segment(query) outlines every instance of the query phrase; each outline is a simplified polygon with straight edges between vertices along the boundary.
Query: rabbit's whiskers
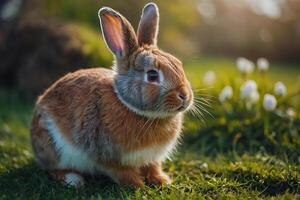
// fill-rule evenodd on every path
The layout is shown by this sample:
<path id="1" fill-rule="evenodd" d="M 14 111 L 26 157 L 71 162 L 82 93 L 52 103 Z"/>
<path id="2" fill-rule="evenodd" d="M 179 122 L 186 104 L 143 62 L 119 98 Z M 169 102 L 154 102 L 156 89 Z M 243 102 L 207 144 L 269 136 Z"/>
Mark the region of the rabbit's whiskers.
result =
<path id="1" fill-rule="evenodd" d="M 194 97 L 194 102 L 189 111 L 192 115 L 198 119 L 203 123 L 206 124 L 205 121 L 206 114 L 212 118 L 214 118 L 212 114 L 208 111 L 208 108 L 211 108 L 211 104 L 214 100 L 213 101 L 214 97 L 210 95 L 204 94 L 198 92 L 194 92 L 195 96 Z M 206 89 L 197 89 L 199 91 L 204 90 Z M 195 91 L 194 89 L 193 91 Z"/>

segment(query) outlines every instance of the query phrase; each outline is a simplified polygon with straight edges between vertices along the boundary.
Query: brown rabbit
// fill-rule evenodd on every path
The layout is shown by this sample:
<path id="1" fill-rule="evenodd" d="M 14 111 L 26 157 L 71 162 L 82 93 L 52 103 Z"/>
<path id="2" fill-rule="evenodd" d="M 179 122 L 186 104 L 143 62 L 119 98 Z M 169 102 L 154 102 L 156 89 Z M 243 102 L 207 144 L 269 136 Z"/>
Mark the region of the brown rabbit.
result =
<path id="1" fill-rule="evenodd" d="M 170 155 L 177 143 L 182 127 L 183 113 L 190 108 L 193 102 L 193 94 L 189 83 L 185 76 L 181 62 L 173 56 L 158 49 L 157 44 L 157 39 L 159 15 L 157 6 L 153 3 L 145 5 L 137 33 L 137 37 L 129 22 L 121 15 L 110 8 L 104 7 L 99 10 L 99 15 L 102 33 L 108 47 L 115 56 L 115 62 L 112 70 L 100 68 L 81 70 L 68 74 L 57 81 L 38 98 L 33 115 L 31 134 L 31 140 L 36 160 L 39 166 L 55 179 L 77 187 L 84 184 L 84 174 L 96 175 L 100 173 L 108 176 L 118 184 L 135 187 L 141 187 L 144 183 L 144 177 L 148 183 L 161 185 L 171 183 L 170 178 L 162 171 L 162 162 Z"/>

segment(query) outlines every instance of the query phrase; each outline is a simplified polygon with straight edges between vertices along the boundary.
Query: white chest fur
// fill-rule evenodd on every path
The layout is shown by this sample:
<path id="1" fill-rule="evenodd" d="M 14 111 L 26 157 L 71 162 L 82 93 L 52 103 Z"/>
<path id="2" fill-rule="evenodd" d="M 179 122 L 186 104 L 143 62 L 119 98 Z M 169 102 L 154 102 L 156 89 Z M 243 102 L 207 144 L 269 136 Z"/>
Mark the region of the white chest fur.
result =
<path id="1" fill-rule="evenodd" d="M 163 145 L 158 145 L 151 147 L 150 147 L 135 151 L 123 153 L 121 160 L 122 165 L 136 166 L 140 166 L 149 164 L 154 162 L 163 161 L 166 159 L 169 159 L 177 143 L 177 139 L 175 139 Z"/>

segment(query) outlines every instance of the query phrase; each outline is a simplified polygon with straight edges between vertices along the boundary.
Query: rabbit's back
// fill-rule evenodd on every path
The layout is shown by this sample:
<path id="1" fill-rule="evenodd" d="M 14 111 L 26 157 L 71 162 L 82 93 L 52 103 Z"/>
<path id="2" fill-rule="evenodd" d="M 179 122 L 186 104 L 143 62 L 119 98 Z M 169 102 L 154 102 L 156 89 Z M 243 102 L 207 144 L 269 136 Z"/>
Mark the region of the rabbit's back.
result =
<path id="1" fill-rule="evenodd" d="M 89 69 L 81 70 L 71 73 L 69 73 L 57 81 L 42 94 L 38 99 L 36 105 L 36 109 L 45 112 L 52 117 L 59 128 L 62 132 L 63 136 L 70 140 L 74 140 L 74 134 L 81 133 L 90 128 L 94 129 L 96 119 L 99 123 L 100 113 L 99 103 L 103 96 L 101 91 L 113 92 L 112 84 L 113 72 L 110 70 L 102 68 L 96 68 L 94 69 Z M 85 123 L 89 122 L 89 124 Z"/>
<path id="2" fill-rule="evenodd" d="M 100 68 L 94 69 L 87 69 L 69 73 L 57 81 L 51 86 L 38 98 L 33 116 L 31 132 L 31 138 L 38 163 L 44 168 L 50 167 L 61 168 L 73 168 L 80 171 L 87 172 L 94 172 L 100 166 L 94 161 L 99 160 L 116 160 L 119 153 L 119 148 L 115 145 L 104 131 L 101 121 L 101 113 L 100 102 L 103 97 L 102 92 L 113 93 L 112 83 L 113 79 L 113 73 L 111 70 Z"/>

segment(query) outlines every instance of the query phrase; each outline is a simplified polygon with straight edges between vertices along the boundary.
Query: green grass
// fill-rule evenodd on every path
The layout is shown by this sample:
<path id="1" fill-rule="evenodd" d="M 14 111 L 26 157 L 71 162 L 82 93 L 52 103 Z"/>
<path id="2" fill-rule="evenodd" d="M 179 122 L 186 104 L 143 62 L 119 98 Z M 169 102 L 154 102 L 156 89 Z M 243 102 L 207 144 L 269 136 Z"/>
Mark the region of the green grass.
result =
<path id="1" fill-rule="evenodd" d="M 222 117 L 219 111 L 211 110 L 216 119 L 207 118 L 206 125 L 189 116 L 185 124 L 184 138 L 172 161 L 168 161 L 164 166 L 165 170 L 174 180 L 173 185 L 161 187 L 146 187 L 136 190 L 121 188 L 105 178 L 101 180 L 90 180 L 86 186 L 79 189 L 69 188 L 59 183 L 49 180 L 45 174 L 37 167 L 34 161 L 29 141 L 29 125 L 33 102 L 24 101 L 16 92 L 5 90 L 0 90 L 0 199 L 294 199 L 299 198 L 300 190 L 300 122 L 298 118 L 292 121 L 284 121 L 274 118 L 270 127 L 271 132 L 276 134 L 272 139 L 263 136 L 261 131 L 263 125 L 261 121 L 249 120 L 240 121 L 239 116 L 234 116 L 230 119 Z M 187 75 L 195 87 L 200 86 L 203 73 L 208 70 L 215 70 L 218 78 L 227 81 L 231 79 L 226 76 L 237 76 L 232 62 L 224 59 L 204 59 L 204 60 L 191 63 L 186 66 Z M 292 91 L 296 89 L 295 81 L 299 75 L 299 70 L 287 68 L 281 69 L 278 64 L 270 73 L 269 79 L 284 81 Z"/>

